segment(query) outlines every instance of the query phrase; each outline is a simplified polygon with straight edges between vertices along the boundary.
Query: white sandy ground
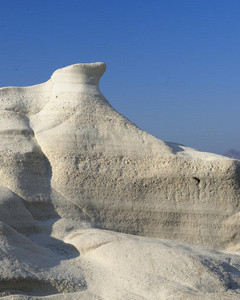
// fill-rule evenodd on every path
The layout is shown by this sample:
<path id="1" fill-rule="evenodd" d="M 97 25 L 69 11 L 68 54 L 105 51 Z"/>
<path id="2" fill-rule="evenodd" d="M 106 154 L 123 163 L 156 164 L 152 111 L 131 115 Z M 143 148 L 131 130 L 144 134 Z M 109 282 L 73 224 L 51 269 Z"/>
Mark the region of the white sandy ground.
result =
<path id="1" fill-rule="evenodd" d="M 240 162 L 210 153 L 205 153 L 174 143 L 166 143 L 141 130 L 134 124 L 114 110 L 99 90 L 98 82 L 107 67 L 102 63 L 73 65 L 56 71 L 48 82 L 31 87 L 20 88 L 12 87 L 0 89 L 0 299 L 20 299 L 141 300 L 201 300 L 229 300 L 240 299 L 240 237 L 239 233 L 240 215 L 239 209 L 240 193 Z"/>

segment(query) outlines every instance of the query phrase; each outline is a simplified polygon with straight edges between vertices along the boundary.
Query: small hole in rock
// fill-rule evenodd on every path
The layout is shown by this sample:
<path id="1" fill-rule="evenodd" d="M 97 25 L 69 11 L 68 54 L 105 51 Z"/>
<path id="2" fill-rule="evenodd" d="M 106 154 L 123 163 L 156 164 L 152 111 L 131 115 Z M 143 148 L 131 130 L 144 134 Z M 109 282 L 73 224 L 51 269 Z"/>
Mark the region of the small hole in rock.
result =
<path id="1" fill-rule="evenodd" d="M 200 179 L 196 177 L 194 177 L 192 178 L 196 180 L 198 184 L 200 183 Z"/>

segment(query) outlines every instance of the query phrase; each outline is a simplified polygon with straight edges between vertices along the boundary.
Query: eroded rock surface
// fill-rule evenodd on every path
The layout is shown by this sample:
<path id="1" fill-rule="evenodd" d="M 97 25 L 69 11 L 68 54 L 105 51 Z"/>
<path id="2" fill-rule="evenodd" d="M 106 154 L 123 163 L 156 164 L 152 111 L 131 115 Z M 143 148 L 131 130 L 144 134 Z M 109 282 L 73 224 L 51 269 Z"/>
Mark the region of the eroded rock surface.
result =
<path id="1" fill-rule="evenodd" d="M 222 156 L 201 152 L 175 143 L 166 143 L 143 131 L 115 110 L 105 98 L 99 89 L 99 81 L 106 68 L 104 63 L 73 65 L 56 71 L 46 83 L 30 87 L 12 87 L 0 89 L 0 132 L 1 136 L 0 155 L 0 258 L 0 298 L 13 299 L 107 299 L 221 299 L 239 299 L 240 273 L 240 259 L 237 253 L 231 254 L 205 249 L 201 246 L 224 251 L 238 251 L 240 247 L 239 234 L 240 162 Z"/>

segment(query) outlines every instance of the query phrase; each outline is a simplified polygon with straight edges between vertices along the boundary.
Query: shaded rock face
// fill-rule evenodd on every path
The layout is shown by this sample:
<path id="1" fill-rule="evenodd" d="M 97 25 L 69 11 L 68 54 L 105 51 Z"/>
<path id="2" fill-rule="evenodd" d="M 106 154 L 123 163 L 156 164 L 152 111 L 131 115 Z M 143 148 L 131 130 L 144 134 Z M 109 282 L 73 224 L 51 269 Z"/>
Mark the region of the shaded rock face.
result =
<path id="1" fill-rule="evenodd" d="M 239 225 L 240 221 L 239 203 L 240 197 L 240 162 L 218 155 L 200 152 L 182 145 L 166 143 L 143 131 L 112 108 L 99 89 L 99 81 L 106 68 L 104 63 L 73 65 L 56 71 L 46 83 L 30 87 L 12 87 L 0 89 L 0 242 L 0 297 L 8 299 L 60 299 L 127 299 L 131 300 L 154 299 L 220 299 L 238 299 L 240 288 L 240 260 L 238 255 L 227 254 L 181 243 L 178 241 L 219 249 L 238 251 L 240 247 Z M 174 241 L 159 240 L 151 237 L 169 239 Z"/>
<path id="2" fill-rule="evenodd" d="M 197 151 L 181 145 L 166 143 L 141 130 L 134 124 L 114 110 L 99 89 L 99 81 L 107 66 L 102 63 L 73 65 L 56 71 L 48 82 L 35 87 L 25 88 L 6 88 L 1 91 L 2 136 L 6 141 L 2 144 L 1 171 L 4 185 L 28 202 L 49 202 L 52 189 L 61 194 L 64 198 L 78 206 L 90 219 L 98 227 L 134 234 L 172 239 L 217 248 L 233 247 L 238 244 L 238 225 L 232 222 L 232 216 L 238 214 L 240 183 L 240 163 L 217 155 Z M 5 97 L 13 93 L 14 97 Z M 18 149 L 13 145 L 19 145 Z"/>

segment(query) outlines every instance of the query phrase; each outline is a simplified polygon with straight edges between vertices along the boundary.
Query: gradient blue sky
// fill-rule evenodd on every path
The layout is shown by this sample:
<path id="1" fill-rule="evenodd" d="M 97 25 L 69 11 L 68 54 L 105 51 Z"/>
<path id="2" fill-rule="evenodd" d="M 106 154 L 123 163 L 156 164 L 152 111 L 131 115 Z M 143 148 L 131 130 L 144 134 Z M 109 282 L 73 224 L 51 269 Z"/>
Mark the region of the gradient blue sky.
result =
<path id="1" fill-rule="evenodd" d="M 230 148 L 240 149 L 240 0 L 167 0 L 129 1 L 79 0 L 0 0 L 0 86 L 27 86 L 47 81 L 54 70 L 74 63 L 104 61 L 107 65 L 107 70 L 100 83 L 101 90 L 112 106 L 143 129 L 166 141 L 181 143 L 200 150 L 222 154 Z"/>

